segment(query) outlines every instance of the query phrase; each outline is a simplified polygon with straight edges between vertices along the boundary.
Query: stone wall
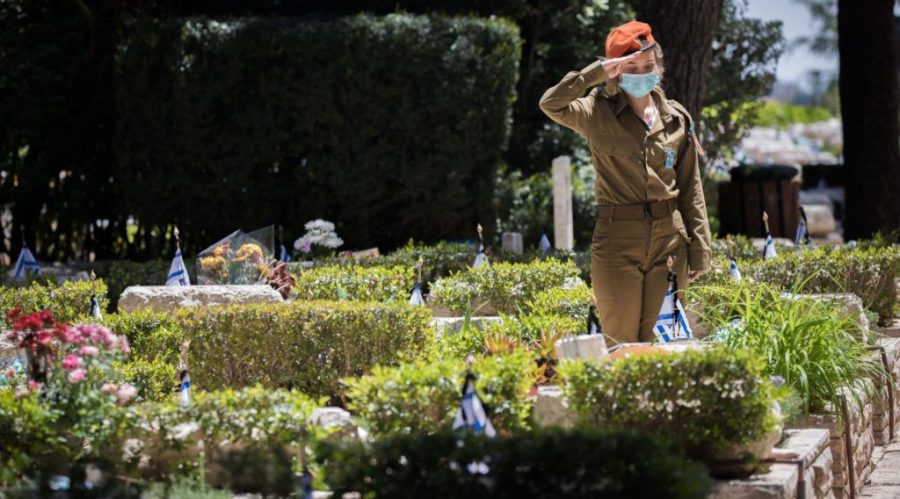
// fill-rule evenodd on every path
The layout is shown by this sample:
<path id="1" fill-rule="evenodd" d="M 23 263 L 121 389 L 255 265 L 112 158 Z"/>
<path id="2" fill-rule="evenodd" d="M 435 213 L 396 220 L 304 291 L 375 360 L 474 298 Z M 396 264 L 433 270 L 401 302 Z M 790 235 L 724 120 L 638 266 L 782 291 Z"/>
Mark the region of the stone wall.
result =
<path id="1" fill-rule="evenodd" d="M 190 286 L 130 286 L 120 296 L 117 309 L 121 312 L 130 312 L 136 309 L 147 308 L 157 311 L 171 311 L 184 307 L 210 305 L 220 305 L 236 303 L 282 303 L 283 299 L 279 293 L 269 286 L 265 285 L 194 285 Z"/>

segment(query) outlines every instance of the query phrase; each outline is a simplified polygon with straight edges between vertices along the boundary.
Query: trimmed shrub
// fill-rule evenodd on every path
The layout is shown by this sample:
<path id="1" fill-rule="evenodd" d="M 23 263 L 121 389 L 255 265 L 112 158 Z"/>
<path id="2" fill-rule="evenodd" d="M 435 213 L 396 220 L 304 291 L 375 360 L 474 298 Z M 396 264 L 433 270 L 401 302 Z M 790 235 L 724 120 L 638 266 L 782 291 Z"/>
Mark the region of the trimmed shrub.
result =
<path id="1" fill-rule="evenodd" d="M 410 237 L 433 240 L 468 233 L 480 219 L 490 226 L 495 177 L 509 134 L 521 46 L 518 27 L 509 19 L 397 14 L 382 16 L 363 14 L 332 19 L 266 18 L 209 19 L 191 18 L 128 18 L 121 27 L 115 68 L 116 90 L 115 178 L 123 212 L 132 213 L 145 226 L 160 227 L 179 219 L 179 227 L 195 241 L 215 240 L 239 227 L 259 226 L 262 221 L 285 220 L 287 240 L 300 235 L 289 228 L 324 212 L 340 223 L 337 230 L 350 247 L 374 244 L 386 249 L 405 243 Z M 203 200 L 184 210 L 182 201 L 203 191 Z"/>
<path id="2" fill-rule="evenodd" d="M 540 292 L 552 287 L 562 287 L 579 276 L 579 269 L 570 261 L 565 262 L 550 258 L 546 260 L 535 261 L 525 264 L 498 262 L 485 267 L 468 269 L 437 281 L 432 287 L 429 297 L 430 304 L 447 308 L 461 314 L 471 307 L 473 314 L 484 313 L 484 309 L 509 314 L 516 314 L 521 307 Z"/>
<path id="3" fill-rule="evenodd" d="M 190 405 L 183 407 L 176 401 L 143 404 L 131 413 L 128 426 L 123 432 L 127 437 L 117 455 L 111 457 L 131 474 L 155 479 L 168 478 L 194 470 L 203 465 L 206 480 L 212 485 L 229 487 L 233 491 L 277 494 L 283 496 L 299 489 L 297 462 L 302 446 L 323 435 L 327 431 L 304 424 L 320 403 L 301 393 L 255 386 L 237 390 L 230 389 L 214 392 L 195 391 Z"/>
<path id="4" fill-rule="evenodd" d="M 459 407 L 466 367 L 463 360 L 447 359 L 438 361 L 424 360 L 402 364 L 397 367 L 375 367 L 370 375 L 345 380 L 347 385 L 348 407 L 376 436 L 397 433 L 436 432 L 451 427 L 452 421 Z M 536 367 L 530 355 L 524 352 L 515 352 L 508 355 L 478 358 L 472 368 L 477 377 L 477 391 L 497 432 L 527 428 L 531 403 L 525 398 L 536 378 Z"/>
<path id="5" fill-rule="evenodd" d="M 350 265 L 338 265 L 304 270 L 298 277 L 294 290 L 298 299 L 315 300 L 340 300 L 367 301 L 387 303 L 406 303 L 415 283 L 414 268 L 399 265 L 391 267 L 374 266 L 369 267 Z"/>
<path id="6" fill-rule="evenodd" d="M 671 436 L 678 447 L 697 459 L 711 459 L 725 449 L 748 444 L 772 431 L 779 422 L 773 414 L 773 387 L 764 377 L 764 367 L 761 361 L 750 353 L 739 351 L 732 352 L 720 347 L 676 353 L 628 357 L 614 361 L 575 361 L 560 363 L 559 370 L 568 402 L 575 411 L 579 425 L 610 430 L 632 429 Z"/>
<path id="7" fill-rule="evenodd" d="M 879 321 L 883 326 L 893 318 L 893 309 L 898 301 L 894 281 L 900 270 L 900 248 L 891 246 L 885 247 L 872 246 L 854 249 L 824 246 L 800 251 L 785 251 L 770 259 L 738 260 L 737 264 L 745 280 L 769 284 L 783 290 L 792 290 L 805 293 L 853 293 L 860 297 L 866 307 L 879 315 Z M 701 276 L 695 285 L 719 285 L 733 282 L 730 277 L 729 260 L 723 256 L 716 256 L 710 271 Z"/>
<path id="8" fill-rule="evenodd" d="M 592 291 L 590 287 L 582 281 L 573 286 L 569 287 L 547 289 L 538 293 L 525 304 L 531 314 L 546 315 L 558 315 L 584 321 L 586 324 L 588 310 L 591 302 Z"/>
<path id="9" fill-rule="evenodd" d="M 722 342 L 733 351 L 752 352 L 766 360 L 765 373 L 771 376 L 778 376 L 800 396 L 802 413 L 823 411 L 827 403 L 839 408 L 840 387 L 857 385 L 861 379 L 880 375 L 882 369 L 868 361 L 866 338 L 858 317 L 842 311 L 842 304 L 833 301 L 805 298 L 801 295 L 783 297 L 779 288 L 763 284 L 743 282 L 724 285 L 695 287 L 692 291 L 699 297 L 701 320 L 711 326 L 713 340 Z M 739 323 L 733 325 L 732 320 L 737 317 L 741 318 Z"/>
<path id="10" fill-rule="evenodd" d="M 102 309 L 106 308 L 108 304 L 106 284 L 102 280 L 98 280 L 93 283 L 86 281 L 67 281 L 60 285 L 49 283 L 45 284 L 34 282 L 24 287 L 0 287 L 0 311 L 4 316 L 7 311 L 20 306 L 25 314 L 43 310 L 51 310 L 56 321 L 73 323 L 87 320 L 90 313 L 91 303 L 91 295 L 95 293 Z"/>
<path id="11" fill-rule="evenodd" d="M 190 345 L 189 354 L 192 382 L 203 389 L 246 386 L 260 383 L 268 387 L 285 387 L 298 389 L 312 396 L 338 396 L 341 391 L 339 382 L 342 377 L 360 375 L 368 372 L 376 364 L 395 365 L 401 360 L 417 358 L 425 354 L 434 341 L 434 332 L 429 323 L 431 316 L 428 308 L 399 304 L 313 301 L 282 304 L 262 304 L 188 308 L 178 311 L 176 319 Z"/>
<path id="12" fill-rule="evenodd" d="M 634 497 L 705 498 L 713 484 L 702 465 L 689 462 L 653 436 L 632 431 L 613 433 L 587 429 L 575 431 L 546 430 L 488 439 L 471 434 L 461 435 L 445 431 L 438 434 L 394 435 L 367 445 L 349 441 L 321 442 L 317 447 L 317 459 L 325 468 L 327 484 L 337 498 L 347 492 L 359 492 L 365 497 L 517 498 L 530 497 L 565 497 L 569 498 Z"/>

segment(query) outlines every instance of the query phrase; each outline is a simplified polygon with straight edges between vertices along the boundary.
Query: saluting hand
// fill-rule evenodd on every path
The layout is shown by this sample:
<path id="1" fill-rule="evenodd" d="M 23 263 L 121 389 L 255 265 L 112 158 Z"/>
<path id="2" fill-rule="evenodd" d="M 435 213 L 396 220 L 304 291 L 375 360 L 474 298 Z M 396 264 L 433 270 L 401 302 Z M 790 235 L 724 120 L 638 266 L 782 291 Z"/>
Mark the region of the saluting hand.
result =
<path id="1" fill-rule="evenodd" d="M 619 75 L 622 71 L 622 66 L 627 62 L 635 58 L 641 54 L 641 52 L 634 52 L 628 55 L 616 58 L 608 59 L 601 63 L 609 78 L 613 78 Z"/>

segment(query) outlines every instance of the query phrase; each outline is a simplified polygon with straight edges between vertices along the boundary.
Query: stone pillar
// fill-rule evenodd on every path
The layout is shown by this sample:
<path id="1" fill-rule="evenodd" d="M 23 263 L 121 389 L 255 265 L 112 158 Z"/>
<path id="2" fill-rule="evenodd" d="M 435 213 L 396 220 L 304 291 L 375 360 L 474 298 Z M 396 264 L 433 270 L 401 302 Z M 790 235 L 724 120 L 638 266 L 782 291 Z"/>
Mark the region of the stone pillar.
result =
<path id="1" fill-rule="evenodd" d="M 572 250 L 574 246 L 574 231 L 572 197 L 572 188 L 570 158 L 566 156 L 559 156 L 553 160 L 552 165 L 554 218 L 554 245 L 556 249 L 567 250 Z"/>

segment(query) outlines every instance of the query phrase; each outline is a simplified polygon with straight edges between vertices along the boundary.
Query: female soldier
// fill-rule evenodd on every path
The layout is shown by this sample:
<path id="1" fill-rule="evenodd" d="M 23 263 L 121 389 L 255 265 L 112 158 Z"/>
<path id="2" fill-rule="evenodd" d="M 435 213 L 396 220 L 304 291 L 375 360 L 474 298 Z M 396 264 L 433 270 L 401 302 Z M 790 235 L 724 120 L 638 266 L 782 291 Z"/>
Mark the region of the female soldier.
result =
<path id="1" fill-rule="evenodd" d="M 649 24 L 632 21 L 612 29 L 605 42 L 606 56 L 579 71 L 570 72 L 557 84 L 546 91 L 540 101 L 541 110 L 555 121 L 586 137 L 596 173 L 595 194 L 598 207 L 591 249 L 591 275 L 593 292 L 604 332 L 616 342 L 648 342 L 654 339 L 653 329 L 667 288 L 667 257 L 674 256 L 676 274 L 681 288 L 708 269 L 711 256 L 709 228 L 698 160 L 698 147 L 691 117 L 681 104 L 667 98 L 659 85 L 663 72 L 662 48 L 654 41 Z M 595 88 L 585 97 L 585 90 L 605 82 L 606 95 Z"/>

